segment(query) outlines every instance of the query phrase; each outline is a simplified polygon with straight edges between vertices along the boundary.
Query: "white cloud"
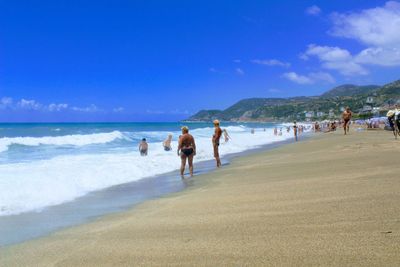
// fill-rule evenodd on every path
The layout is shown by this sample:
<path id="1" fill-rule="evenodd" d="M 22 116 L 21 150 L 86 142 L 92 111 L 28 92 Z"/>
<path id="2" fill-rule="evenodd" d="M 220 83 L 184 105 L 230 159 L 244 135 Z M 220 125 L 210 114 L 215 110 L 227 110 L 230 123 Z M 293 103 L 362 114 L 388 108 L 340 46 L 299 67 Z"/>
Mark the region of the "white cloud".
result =
<path id="1" fill-rule="evenodd" d="M 87 112 L 91 113 L 92 112 L 96 112 L 101 111 L 96 105 L 92 104 L 90 106 L 86 107 L 72 107 L 71 110 L 79 112 Z"/>
<path id="2" fill-rule="evenodd" d="M 309 45 L 307 51 L 301 54 L 300 58 L 307 60 L 313 56 L 319 59 L 323 68 L 328 69 L 335 70 L 346 76 L 359 75 L 364 75 L 368 74 L 367 65 L 372 65 L 388 67 L 400 66 L 400 2 L 394 1 L 389 1 L 382 6 L 353 12 L 341 13 L 335 13 L 331 15 L 333 26 L 329 33 L 334 36 L 351 39 L 357 41 L 366 47 L 352 55 L 348 50 L 337 47 L 327 46 Z"/>
<path id="3" fill-rule="evenodd" d="M 321 12 L 321 10 L 318 6 L 314 5 L 309 7 L 308 7 L 305 12 L 306 12 L 306 14 L 315 16 L 320 14 Z"/>
<path id="4" fill-rule="evenodd" d="M 319 46 L 313 44 L 309 45 L 307 50 L 304 55 L 311 56 L 316 56 L 322 61 L 342 61 L 351 60 L 352 56 L 351 55 L 347 50 L 337 47 Z"/>
<path id="5" fill-rule="evenodd" d="M 5 109 L 11 107 L 12 107 L 13 103 L 13 99 L 9 97 L 2 97 L 0 100 L 0 109 Z"/>
<path id="6" fill-rule="evenodd" d="M 56 112 L 65 111 L 88 112 L 105 112 L 105 110 L 99 108 L 93 104 L 89 106 L 85 107 L 75 107 L 77 106 L 70 107 L 70 105 L 65 103 L 59 103 L 43 104 L 35 100 L 31 99 L 25 99 L 23 98 L 15 103 L 11 97 L 2 97 L 0 100 L 0 109 L 6 109 L 8 108 L 15 111 L 18 110 L 25 110 L 45 112 Z M 121 112 L 124 110 L 121 106 L 112 110 L 114 112 Z"/>
<path id="7" fill-rule="evenodd" d="M 307 75 L 301 75 L 294 72 L 287 72 L 281 76 L 293 82 L 300 84 L 313 84 L 319 82 L 331 83 L 335 83 L 335 79 L 328 73 L 322 72 L 312 72 Z"/>
<path id="8" fill-rule="evenodd" d="M 59 104 L 51 103 L 53 104 L 49 104 L 49 107 L 48 105 L 47 109 L 52 112 L 55 111 L 60 111 L 68 108 L 68 104 Z"/>
<path id="9" fill-rule="evenodd" d="M 39 103 L 34 100 L 30 100 L 22 99 L 17 103 L 17 107 L 22 109 L 33 110 L 38 110 L 42 108 L 42 104 Z"/>
<path id="10" fill-rule="evenodd" d="M 169 111 L 170 114 L 178 114 L 187 115 L 191 113 L 187 110 L 184 110 L 177 109 Z"/>
<path id="11" fill-rule="evenodd" d="M 235 71 L 238 75 L 243 75 L 246 73 L 240 68 L 236 68 Z"/>
<path id="12" fill-rule="evenodd" d="M 383 7 L 379 7 L 363 10 L 359 12 L 345 13 L 346 14 L 335 13 L 332 15 L 332 19 L 334 26 L 330 33 L 333 35 L 357 40 L 369 46 L 400 46 L 400 3 L 395 1 L 388 1 Z"/>
<path id="13" fill-rule="evenodd" d="M 213 67 L 212 67 L 208 69 L 210 70 L 209 71 L 213 73 L 224 74 L 226 74 L 226 72 L 219 70 Z"/>
<path id="14" fill-rule="evenodd" d="M 312 84 L 313 82 L 309 77 L 301 75 L 296 74 L 298 73 L 293 72 L 283 73 L 283 77 L 293 82 L 300 84 Z"/>
<path id="15" fill-rule="evenodd" d="M 308 57 L 313 56 L 317 57 L 320 61 L 323 68 L 329 69 L 336 70 L 342 74 L 347 76 L 356 75 L 365 75 L 369 72 L 362 66 L 356 62 L 356 61 L 349 51 L 338 47 L 323 46 L 319 46 L 311 44 L 303 55 L 303 57 Z"/>
<path id="16" fill-rule="evenodd" d="M 335 13 L 331 16 L 333 27 L 330 33 L 334 36 L 353 39 L 367 46 L 366 48 L 354 56 L 354 63 L 386 66 L 400 66 L 400 2 L 392 1 L 388 1 L 384 6 L 367 9 L 356 12 L 344 13 L 346 14 Z"/>
<path id="17" fill-rule="evenodd" d="M 164 114 L 167 112 L 159 110 L 155 110 L 147 109 L 146 112 L 148 114 Z"/>
<path id="18" fill-rule="evenodd" d="M 394 48 L 372 47 L 363 50 L 358 54 L 355 57 L 355 62 L 362 64 L 368 64 L 385 66 L 389 67 L 394 66 L 399 66 L 400 64 L 400 48 Z"/>
<path id="19" fill-rule="evenodd" d="M 276 59 L 269 59 L 265 60 L 255 59 L 250 61 L 253 63 L 262 65 L 271 66 L 275 66 L 286 67 L 286 68 L 290 67 L 291 64 L 289 63 L 280 61 Z"/>
<path id="20" fill-rule="evenodd" d="M 124 110 L 124 108 L 122 107 L 116 107 L 118 108 L 114 108 L 113 111 L 113 112 L 118 113 L 125 111 Z"/>

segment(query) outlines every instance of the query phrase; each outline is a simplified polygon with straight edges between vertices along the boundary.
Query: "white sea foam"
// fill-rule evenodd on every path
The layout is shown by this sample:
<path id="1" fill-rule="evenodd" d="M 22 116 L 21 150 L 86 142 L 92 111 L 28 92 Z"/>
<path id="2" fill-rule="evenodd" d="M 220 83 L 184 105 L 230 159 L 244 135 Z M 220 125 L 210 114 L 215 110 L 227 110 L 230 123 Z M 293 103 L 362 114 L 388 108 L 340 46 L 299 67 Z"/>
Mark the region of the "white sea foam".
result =
<path id="1" fill-rule="evenodd" d="M 70 201 L 87 193 L 123 183 L 135 181 L 143 178 L 177 170 L 180 164 L 180 160 L 176 153 L 178 131 L 174 133 L 173 152 L 165 152 L 160 142 L 149 142 L 149 153 L 147 157 L 141 157 L 134 147 L 132 152 L 121 152 L 78 155 L 74 154 L 58 156 L 48 159 L 25 162 L 0 164 L 0 215 L 7 215 L 30 211 L 40 210 L 46 207 Z M 240 126 L 225 127 L 233 139 L 226 143 L 221 138 L 220 152 L 222 156 L 243 151 L 274 142 L 292 138 L 292 132 L 288 133 L 284 130 L 282 136 L 274 136 L 271 128 L 265 132 L 261 129 L 256 129 L 255 135 L 250 133 L 250 129 Z M 127 138 L 125 133 L 116 131 L 111 133 L 35 138 L 1 138 L 2 147 L 12 144 L 20 144 L 34 146 L 42 144 L 79 146 L 96 143 L 104 143 L 112 141 L 118 138 Z M 213 159 L 212 147 L 210 139 L 213 132 L 213 128 L 200 128 L 190 132 L 196 138 L 197 150 L 195 162 Z M 169 132 L 142 132 L 131 135 L 151 137 L 159 140 Z"/>
<path id="2" fill-rule="evenodd" d="M 67 145 L 76 146 L 83 146 L 93 144 L 99 144 L 111 142 L 117 139 L 127 138 L 120 132 L 116 131 L 106 133 L 100 133 L 81 135 L 73 135 L 55 136 L 33 137 L 6 137 L 0 138 L 0 153 L 8 150 L 9 146 L 14 145 L 34 146 L 45 145 L 63 146 Z"/>

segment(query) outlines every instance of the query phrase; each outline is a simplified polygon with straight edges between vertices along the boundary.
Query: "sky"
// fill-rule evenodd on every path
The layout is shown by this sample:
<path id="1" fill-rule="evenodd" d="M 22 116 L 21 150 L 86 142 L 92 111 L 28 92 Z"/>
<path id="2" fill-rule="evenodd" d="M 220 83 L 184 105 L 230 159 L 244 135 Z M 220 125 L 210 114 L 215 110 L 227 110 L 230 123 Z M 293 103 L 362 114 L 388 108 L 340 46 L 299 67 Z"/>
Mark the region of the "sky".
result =
<path id="1" fill-rule="evenodd" d="M 184 119 L 202 109 L 224 109 L 244 98 L 259 97 L 281 97 L 318 95 L 340 84 L 383 84 L 400 79 L 400 1 L 355 0 L 337 1 L 316 0 L 234 1 L 230 0 L 210 1 L 155 1 L 151 0 L 103 1 L 44 1 L 12 1 L 0 0 L 0 122 L 173 121 Z"/>

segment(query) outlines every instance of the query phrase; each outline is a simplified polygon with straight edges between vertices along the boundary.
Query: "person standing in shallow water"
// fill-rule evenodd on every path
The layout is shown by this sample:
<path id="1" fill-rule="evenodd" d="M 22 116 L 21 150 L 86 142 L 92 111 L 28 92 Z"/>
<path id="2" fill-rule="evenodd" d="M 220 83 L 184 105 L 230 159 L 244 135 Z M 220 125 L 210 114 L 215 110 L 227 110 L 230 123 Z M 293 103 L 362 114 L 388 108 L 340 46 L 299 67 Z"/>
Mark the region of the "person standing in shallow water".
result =
<path id="1" fill-rule="evenodd" d="M 173 135 L 169 134 L 166 140 L 163 141 L 163 146 L 165 151 L 169 151 L 173 148 L 171 146 L 172 136 Z"/>
<path id="2" fill-rule="evenodd" d="M 220 127 L 220 123 L 219 120 L 214 120 L 213 122 L 215 130 L 214 134 L 212 138 L 213 149 L 214 151 L 214 156 L 216 160 L 216 163 L 218 168 L 221 167 L 221 163 L 219 154 L 219 150 L 220 138 L 222 134 L 222 131 Z"/>
<path id="3" fill-rule="evenodd" d="M 298 129 L 296 121 L 294 121 L 293 129 L 294 133 L 295 141 L 298 141 Z"/>
<path id="4" fill-rule="evenodd" d="M 183 126 L 182 129 L 182 135 L 179 137 L 177 153 L 181 158 L 181 166 L 180 170 L 181 178 L 184 179 L 184 174 L 186 163 L 186 161 L 188 161 L 189 167 L 190 177 L 193 177 L 193 159 L 196 154 L 196 148 L 195 141 L 192 135 L 189 134 L 189 129 L 187 126 Z"/>
<path id="5" fill-rule="evenodd" d="M 342 113 L 342 117 L 344 122 L 343 127 L 344 131 L 344 135 L 345 135 L 349 132 L 349 128 L 350 122 L 352 115 L 352 113 L 349 107 L 346 107 L 345 111 Z"/>
<path id="6" fill-rule="evenodd" d="M 139 149 L 141 156 L 147 156 L 148 150 L 148 144 L 146 140 L 146 138 L 143 138 L 140 144 L 139 145 Z"/>

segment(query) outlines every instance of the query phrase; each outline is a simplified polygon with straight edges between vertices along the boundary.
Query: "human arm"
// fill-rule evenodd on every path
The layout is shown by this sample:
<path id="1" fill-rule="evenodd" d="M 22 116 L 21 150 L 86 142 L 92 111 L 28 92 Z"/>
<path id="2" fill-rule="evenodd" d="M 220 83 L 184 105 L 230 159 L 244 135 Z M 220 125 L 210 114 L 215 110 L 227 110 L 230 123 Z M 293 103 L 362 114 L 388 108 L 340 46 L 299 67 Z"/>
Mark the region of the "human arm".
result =
<path id="1" fill-rule="evenodd" d="M 196 146 L 194 138 L 192 137 L 193 151 L 194 154 L 192 155 L 196 155 Z"/>
<path id="2" fill-rule="evenodd" d="M 183 138 L 180 137 L 178 141 L 177 155 L 179 156 L 180 155 L 180 151 L 182 146 L 182 142 L 181 139 Z"/>

